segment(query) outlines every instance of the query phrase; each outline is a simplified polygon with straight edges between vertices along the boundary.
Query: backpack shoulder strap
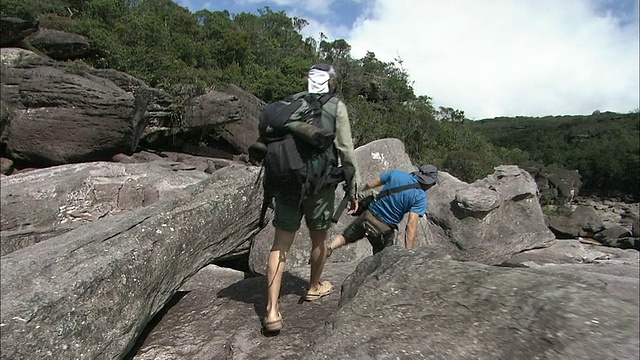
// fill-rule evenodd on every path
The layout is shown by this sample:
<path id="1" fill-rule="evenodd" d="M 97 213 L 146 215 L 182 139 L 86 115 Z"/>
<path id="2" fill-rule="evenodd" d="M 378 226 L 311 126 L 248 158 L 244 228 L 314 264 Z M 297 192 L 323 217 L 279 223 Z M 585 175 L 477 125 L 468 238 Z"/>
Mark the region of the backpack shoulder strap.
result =
<path id="1" fill-rule="evenodd" d="M 417 189 L 421 189 L 421 185 L 418 183 L 413 183 L 415 184 L 410 184 L 384 190 L 379 193 L 378 194 L 375 198 L 376 200 L 390 195 L 392 194 L 401 192 L 407 190 L 417 188 Z"/>

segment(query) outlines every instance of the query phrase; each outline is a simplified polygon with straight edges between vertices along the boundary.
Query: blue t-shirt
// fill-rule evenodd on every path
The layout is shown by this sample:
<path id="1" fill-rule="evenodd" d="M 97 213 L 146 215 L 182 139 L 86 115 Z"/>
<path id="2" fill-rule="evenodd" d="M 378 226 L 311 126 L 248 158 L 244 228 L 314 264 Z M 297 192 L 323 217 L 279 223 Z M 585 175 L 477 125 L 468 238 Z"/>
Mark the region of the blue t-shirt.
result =
<path id="1" fill-rule="evenodd" d="M 415 189 L 410 189 L 395 193 L 377 200 L 370 205 L 369 210 L 381 220 L 390 225 L 398 225 L 402 220 L 405 213 L 410 212 L 417 213 L 420 217 L 426 213 L 428 204 L 426 193 L 424 190 L 417 188 Z M 382 174 L 381 173 L 380 178 L 384 185 L 382 190 L 390 189 L 411 184 L 418 183 L 417 179 L 412 175 L 403 171 L 397 170 L 393 170 Z"/>

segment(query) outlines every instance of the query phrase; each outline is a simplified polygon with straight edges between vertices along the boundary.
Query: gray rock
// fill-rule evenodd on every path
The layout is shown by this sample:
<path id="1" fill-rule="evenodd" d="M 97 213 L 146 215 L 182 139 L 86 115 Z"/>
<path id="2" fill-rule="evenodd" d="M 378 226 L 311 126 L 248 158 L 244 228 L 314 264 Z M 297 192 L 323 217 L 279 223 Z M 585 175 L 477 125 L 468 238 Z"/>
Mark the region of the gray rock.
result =
<path id="1" fill-rule="evenodd" d="M 615 249 L 611 249 L 593 244 L 582 243 L 577 240 L 556 240 L 550 247 L 539 249 L 535 249 L 524 251 L 515 255 L 503 263 L 503 265 L 511 266 L 528 262 L 533 262 L 540 265 L 551 264 L 589 264 L 605 260 L 620 260 L 631 261 L 638 256 L 632 252 Z"/>
<path id="2" fill-rule="evenodd" d="M 427 248 L 410 251 L 393 247 L 365 260 L 345 282 L 339 310 L 325 326 L 325 334 L 317 340 L 309 359 L 388 359 L 405 358 L 460 359 L 532 359 L 536 358 L 591 359 L 633 359 L 639 356 L 639 333 L 638 306 L 606 293 L 587 283 L 577 283 L 558 276 L 538 273 L 532 270 L 494 267 L 470 262 L 460 262 L 432 255 Z"/>
<path id="3" fill-rule="evenodd" d="M 548 228 L 554 233 L 557 238 L 564 239 L 574 239 L 580 237 L 592 237 L 598 232 L 604 229 L 604 225 L 602 220 L 593 207 L 582 205 L 577 205 L 574 211 L 569 215 L 547 215 Z"/>
<path id="4" fill-rule="evenodd" d="M 266 278 L 262 277 L 239 279 L 239 274 L 231 274 L 220 269 L 210 269 L 197 286 L 189 288 L 189 292 L 180 293 L 175 297 L 175 301 L 157 321 L 149 332 L 130 353 L 128 358 L 133 360 L 178 359 L 204 360 L 209 359 L 254 359 L 259 360 L 282 359 L 305 359 L 330 315 L 336 311 L 340 296 L 339 286 L 355 268 L 355 263 L 334 264 L 326 266 L 323 278 L 334 283 L 334 291 L 330 295 L 312 303 L 300 301 L 308 285 L 309 267 L 294 268 L 284 273 L 280 302 L 285 328 L 276 336 L 266 337 L 260 332 L 262 319 L 265 313 Z M 195 276 L 204 275 L 202 271 Z"/>
<path id="5" fill-rule="evenodd" d="M 88 38 L 84 36 L 63 31 L 44 28 L 39 28 L 39 30 L 25 38 L 26 41 L 41 52 L 46 55 L 56 60 L 72 60 L 87 57 L 91 55 L 93 51 L 91 44 Z"/>
<path id="6" fill-rule="evenodd" d="M 537 188 L 530 174 L 515 166 L 499 166 L 493 174 L 469 185 L 444 172 L 439 173 L 439 184 L 428 191 L 429 203 L 427 234 L 427 244 L 432 248 L 438 247 L 451 255 L 454 259 L 475 261 L 491 264 L 498 264 L 508 259 L 513 255 L 524 250 L 549 246 L 555 238 L 546 226 L 536 194 Z"/>
<path id="7" fill-rule="evenodd" d="M 11 17 L 0 17 L 0 46 L 5 47 L 15 45 L 22 41 L 26 37 L 38 30 L 39 24 L 38 20 L 32 21 L 27 21 L 22 19 Z"/>
<path id="8" fill-rule="evenodd" d="M 151 96 L 145 113 L 143 117 L 144 121 L 149 124 L 142 130 L 141 138 L 150 126 L 164 126 L 167 124 L 172 124 L 175 120 L 178 111 L 178 107 L 171 96 L 162 89 L 154 88 L 149 88 L 148 84 L 141 80 L 128 74 L 112 69 L 103 69 L 87 68 L 87 72 L 98 77 L 108 79 L 121 89 L 133 97 L 141 88 Z"/>
<path id="9" fill-rule="evenodd" d="M 204 94 L 192 98 L 184 109 L 180 124 L 172 123 L 154 124 L 147 129 L 143 135 L 143 140 L 148 144 L 158 144 L 170 141 L 174 143 L 184 142 L 202 134 L 210 134 L 217 139 L 214 144 L 216 148 L 228 150 L 231 154 L 247 153 L 249 145 L 258 139 L 258 119 L 260 111 L 264 103 L 256 97 L 233 84 L 222 90 L 211 90 Z M 183 152 L 189 152 L 195 155 L 202 155 L 187 151 L 183 148 Z"/>
<path id="10" fill-rule="evenodd" d="M 101 219 L 51 239 L 1 257 L 0 264 L 2 273 L 1 294 L 1 357 L 5 359 L 50 358 L 70 359 L 121 358 L 131 349 L 149 321 L 172 297 L 193 274 L 213 261 L 247 253 L 249 240 L 258 229 L 259 198 L 254 183 L 258 170 L 244 167 L 227 167 L 206 179 L 150 206 L 127 213 Z"/>
<path id="11" fill-rule="evenodd" d="M 613 225 L 595 234 L 593 238 L 601 242 L 606 242 L 617 239 L 625 237 L 631 237 L 631 232 L 623 226 L 617 225 Z"/>
<path id="12" fill-rule="evenodd" d="M 127 164 L 96 162 L 90 163 L 62 165 L 13 175 L 2 179 L 0 196 L 1 206 L 0 232 L 3 238 L 0 244 L 1 254 L 5 255 L 11 252 L 53 237 L 99 219 L 151 205 L 162 198 L 208 177 L 204 172 L 173 171 L 169 163 Z"/>
<path id="13" fill-rule="evenodd" d="M 14 165 L 12 160 L 2 157 L 0 159 L 0 172 L 4 175 L 9 175 L 13 172 L 14 168 Z"/>
<path id="14" fill-rule="evenodd" d="M 142 132 L 146 125 L 145 113 L 152 93 L 141 87 L 134 97 L 106 78 L 97 77 L 84 70 L 51 63 L 28 51 L 2 48 L 2 88 L 3 100 L 13 108 L 13 115 L 9 124 L 4 127 L 2 137 L 11 158 L 35 165 L 50 165 L 101 160 L 105 160 L 120 152 L 130 153 L 135 150 Z"/>

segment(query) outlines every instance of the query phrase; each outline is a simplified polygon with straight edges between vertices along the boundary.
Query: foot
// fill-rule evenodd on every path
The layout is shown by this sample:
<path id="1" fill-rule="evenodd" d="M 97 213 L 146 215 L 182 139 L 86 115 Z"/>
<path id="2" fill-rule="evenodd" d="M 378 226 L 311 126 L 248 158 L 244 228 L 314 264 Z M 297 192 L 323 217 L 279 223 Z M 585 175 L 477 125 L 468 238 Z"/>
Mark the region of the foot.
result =
<path id="1" fill-rule="evenodd" d="M 317 300 L 321 298 L 330 294 L 332 289 L 332 284 L 327 281 L 322 281 L 314 288 L 310 288 L 307 292 L 305 296 L 305 301 L 312 301 Z"/>
<path id="2" fill-rule="evenodd" d="M 263 326 L 266 331 L 271 332 L 276 332 L 281 330 L 283 326 L 282 316 L 281 315 L 279 311 L 275 317 L 269 318 L 268 316 L 263 319 Z"/>

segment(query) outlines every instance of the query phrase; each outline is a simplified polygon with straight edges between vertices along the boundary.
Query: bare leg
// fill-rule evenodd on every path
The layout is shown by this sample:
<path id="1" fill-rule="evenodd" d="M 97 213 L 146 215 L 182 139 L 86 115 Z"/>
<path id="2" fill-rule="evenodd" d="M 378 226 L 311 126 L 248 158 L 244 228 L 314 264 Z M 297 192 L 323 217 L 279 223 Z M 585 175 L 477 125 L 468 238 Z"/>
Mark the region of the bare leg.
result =
<path id="1" fill-rule="evenodd" d="M 286 259 L 286 255 L 295 237 L 295 232 L 289 232 L 276 228 L 275 231 L 274 243 L 269 256 L 267 274 L 268 285 L 267 294 L 267 312 L 266 319 L 271 320 L 278 317 L 279 307 L 278 303 L 282 280 Z"/>
<path id="2" fill-rule="evenodd" d="M 346 240 L 343 235 L 337 235 L 333 240 L 330 245 L 331 250 L 335 250 L 347 244 Z"/>
<path id="3" fill-rule="evenodd" d="M 327 230 L 310 230 L 310 234 L 312 242 L 311 262 L 310 281 L 309 289 L 313 291 L 318 290 L 320 281 L 326 258 L 326 247 L 325 243 L 327 236 Z"/>

